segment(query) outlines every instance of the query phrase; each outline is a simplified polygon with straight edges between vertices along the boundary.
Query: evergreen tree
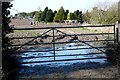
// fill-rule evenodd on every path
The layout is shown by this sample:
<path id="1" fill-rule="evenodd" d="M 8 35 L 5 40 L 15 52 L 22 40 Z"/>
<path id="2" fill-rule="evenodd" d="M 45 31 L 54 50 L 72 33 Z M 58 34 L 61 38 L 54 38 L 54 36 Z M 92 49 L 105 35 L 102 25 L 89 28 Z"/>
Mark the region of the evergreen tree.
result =
<path id="1" fill-rule="evenodd" d="M 75 10 L 77 11 L 74 11 L 74 19 L 77 20 L 78 20 L 79 10 Z"/>
<path id="2" fill-rule="evenodd" d="M 68 13 L 67 18 L 67 20 L 71 20 L 71 13 Z"/>
<path id="3" fill-rule="evenodd" d="M 45 22 L 52 22 L 53 20 L 53 11 L 51 9 L 47 11 L 46 15 Z"/>
<path id="4" fill-rule="evenodd" d="M 36 21 L 40 21 L 40 17 L 41 15 L 39 11 L 36 11 L 34 17 L 35 15 L 35 19 Z"/>
<path id="5" fill-rule="evenodd" d="M 41 14 L 42 12 L 40 11 L 38 16 L 38 20 L 40 23 L 41 19 Z"/>
<path id="6" fill-rule="evenodd" d="M 67 16 L 69 12 L 69 10 L 66 10 L 64 14 L 65 14 L 64 20 L 68 19 L 67 18 Z"/>
<path id="7" fill-rule="evenodd" d="M 10 11 L 7 9 L 10 9 L 12 6 L 13 5 L 9 2 L 2 2 L 2 47 L 4 48 L 8 48 L 4 45 L 10 44 L 10 40 L 6 35 L 10 33 L 11 32 L 13 31 L 9 29 L 11 29 L 11 27 L 9 25 L 10 21 L 10 17 L 7 17 L 10 15 Z"/>
<path id="8" fill-rule="evenodd" d="M 67 18 L 67 20 L 73 20 L 74 18 L 74 14 L 72 13 L 68 13 Z"/>
<path id="9" fill-rule="evenodd" d="M 53 20 L 55 22 L 59 22 L 59 14 L 56 13 Z"/>
<path id="10" fill-rule="evenodd" d="M 80 11 L 77 19 L 79 21 L 77 22 L 83 23 L 82 15 L 82 11 Z"/>
<path id="11" fill-rule="evenodd" d="M 74 13 L 71 13 L 71 20 L 75 20 L 75 18 Z"/>
<path id="12" fill-rule="evenodd" d="M 65 16 L 64 12 L 65 14 L 65 12 L 63 7 L 61 7 L 56 14 L 54 18 L 54 21 L 60 21 L 60 22 L 64 20 Z"/>
<path id="13" fill-rule="evenodd" d="M 57 12 L 56 9 L 53 13 L 53 18 Z"/>
<path id="14" fill-rule="evenodd" d="M 48 7 L 46 7 L 42 13 L 41 16 L 41 21 L 45 21 L 46 16 L 48 9 Z"/>

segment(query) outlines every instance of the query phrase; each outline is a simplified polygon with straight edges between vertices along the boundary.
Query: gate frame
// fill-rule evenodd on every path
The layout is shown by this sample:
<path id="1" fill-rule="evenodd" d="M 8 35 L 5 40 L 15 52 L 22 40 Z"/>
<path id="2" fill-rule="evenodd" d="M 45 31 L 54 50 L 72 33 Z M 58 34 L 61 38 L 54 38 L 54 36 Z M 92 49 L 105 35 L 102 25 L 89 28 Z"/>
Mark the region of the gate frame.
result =
<path id="1" fill-rule="evenodd" d="M 15 37 L 11 39 L 18 39 L 29 38 L 33 38 L 33 39 L 22 45 L 14 50 L 15 51 L 16 51 L 20 48 L 24 46 L 29 44 L 29 43 L 33 41 L 37 38 L 40 37 L 45 34 L 49 32 L 50 31 L 52 31 L 53 42 L 52 43 L 48 43 L 48 44 L 52 44 L 53 48 L 53 51 L 52 49 L 54 56 L 53 55 L 54 59 L 55 60 L 47 61 L 43 61 L 29 62 L 23 62 L 20 64 L 32 63 L 36 63 L 47 62 L 62 61 L 77 60 L 85 60 L 83 59 L 72 59 L 58 60 L 55 59 L 56 55 L 55 54 L 56 49 L 55 51 L 55 44 L 57 44 L 55 41 L 55 30 L 59 29 L 68 28 L 76 28 L 91 27 L 107 27 L 105 26 L 109 27 L 113 27 L 113 31 L 114 29 L 113 33 L 105 33 L 108 34 L 113 34 L 114 35 L 114 39 L 110 41 L 114 41 L 114 45 L 116 43 L 117 39 L 116 34 L 116 30 L 115 25 L 96 25 L 98 26 L 94 25 L 90 25 L 88 26 L 77 26 L 63 27 L 49 27 L 35 28 L 14 28 L 11 30 L 33 30 L 44 29 L 48 29 L 48 30 L 40 35 L 39 35 L 36 37 Z M 84 41 L 79 40 L 79 42 L 81 42 L 90 46 L 93 48 L 94 48 L 104 53 L 104 52 L 99 49 L 95 47 L 90 45 L 91 44 L 88 44 Z M 106 34 L 104 33 L 98 33 L 100 34 L 96 33 L 98 34 L 79 34 L 82 35 L 95 35 Z M 108 58 L 106 57 L 101 57 L 97 58 L 84 58 L 87 59 L 95 59 Z M 62 33 L 68 36 L 72 36 L 70 35 L 69 35 L 61 31 Z M 17 46 L 15 45 L 6 45 L 9 46 Z"/>

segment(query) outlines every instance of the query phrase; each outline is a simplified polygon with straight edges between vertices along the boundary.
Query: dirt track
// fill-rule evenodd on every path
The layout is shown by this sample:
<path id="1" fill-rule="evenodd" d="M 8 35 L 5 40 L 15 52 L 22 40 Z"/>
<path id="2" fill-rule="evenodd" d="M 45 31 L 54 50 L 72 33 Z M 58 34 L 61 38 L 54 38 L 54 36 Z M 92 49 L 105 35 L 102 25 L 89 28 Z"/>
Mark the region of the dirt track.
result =
<path id="1" fill-rule="evenodd" d="M 96 78 L 96 79 L 100 78 L 100 79 L 104 78 L 102 79 L 106 78 L 108 79 L 113 78 L 119 78 L 118 73 L 117 67 L 115 66 L 110 66 L 101 68 L 87 69 L 79 69 L 80 67 L 80 65 L 77 66 L 78 69 L 76 69 L 75 65 L 73 69 L 72 67 L 70 68 L 69 66 L 65 68 L 65 66 L 63 70 L 59 70 L 63 68 L 61 68 L 57 69 L 59 68 L 51 68 L 43 67 L 45 68 L 40 67 L 38 67 L 43 69 L 39 69 L 36 71 L 39 72 L 39 70 L 41 71 L 40 74 L 34 74 L 34 73 L 31 75 L 27 75 L 29 76 L 25 75 L 21 76 L 20 78 L 35 79 L 43 78 L 52 79 L 54 80 L 54 78 L 63 80 L 68 78 L 72 79 L 70 78 L 77 79 L 81 78 L 85 79 L 83 78 L 88 78 L 88 79 L 89 80 L 89 78 Z M 35 70 L 34 67 L 33 69 Z M 115 80 L 117 79 L 113 79 Z M 52 70 L 49 70 L 50 69 Z"/>

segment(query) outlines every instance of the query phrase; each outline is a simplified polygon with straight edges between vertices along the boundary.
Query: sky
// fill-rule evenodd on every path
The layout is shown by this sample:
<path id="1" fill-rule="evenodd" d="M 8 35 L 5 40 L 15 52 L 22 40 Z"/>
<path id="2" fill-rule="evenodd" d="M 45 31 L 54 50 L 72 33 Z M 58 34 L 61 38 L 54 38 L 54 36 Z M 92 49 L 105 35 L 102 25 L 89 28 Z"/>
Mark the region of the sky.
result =
<path id="1" fill-rule="evenodd" d="M 105 8 L 107 6 L 105 5 L 110 5 L 109 3 L 113 2 L 117 2 L 120 0 L 15 0 L 11 2 L 13 5 L 12 9 L 9 11 L 11 11 L 11 15 L 13 15 L 19 12 L 25 12 L 29 13 L 27 12 L 37 11 L 41 9 L 43 11 L 45 7 L 49 7 L 47 8 L 54 10 L 52 11 L 59 10 L 62 5 L 66 11 L 67 9 L 71 12 L 74 12 L 76 10 L 80 10 L 84 12 L 84 11 L 92 9 L 94 6 L 99 5 L 101 6 L 100 4 L 103 3 L 105 3 L 102 5 L 103 8 L 103 5 L 104 5 Z"/>

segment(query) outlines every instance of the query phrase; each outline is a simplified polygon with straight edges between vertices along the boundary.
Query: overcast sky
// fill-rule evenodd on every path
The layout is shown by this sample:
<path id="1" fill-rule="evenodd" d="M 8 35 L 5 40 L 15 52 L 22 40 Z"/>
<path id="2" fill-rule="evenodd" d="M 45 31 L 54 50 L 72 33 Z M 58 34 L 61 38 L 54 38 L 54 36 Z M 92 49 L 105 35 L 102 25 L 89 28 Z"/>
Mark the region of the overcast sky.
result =
<path id="1" fill-rule="evenodd" d="M 84 11 L 92 9 L 92 6 L 93 8 L 96 4 L 98 5 L 103 4 L 101 3 L 106 3 L 103 5 L 107 6 L 105 5 L 110 5 L 111 1 L 113 4 L 113 2 L 117 2 L 120 0 L 14 0 L 13 2 L 12 0 L 13 7 L 12 7 L 13 9 L 11 9 L 11 14 L 13 15 L 19 12 L 29 12 L 36 11 L 40 9 L 43 11 L 45 7 L 49 6 L 48 7 L 48 8 L 54 10 L 52 11 L 57 10 L 59 10 L 62 5 L 66 11 L 67 8 L 70 12 L 72 12 L 76 10 L 80 10 Z M 18 11 L 15 11 L 16 9 Z M 14 8 L 15 10 L 13 10 Z M 99 4 L 98 3 L 99 1 Z"/>

